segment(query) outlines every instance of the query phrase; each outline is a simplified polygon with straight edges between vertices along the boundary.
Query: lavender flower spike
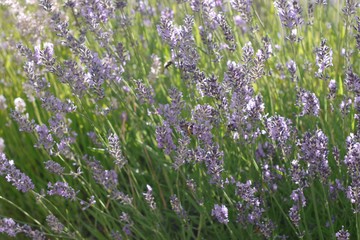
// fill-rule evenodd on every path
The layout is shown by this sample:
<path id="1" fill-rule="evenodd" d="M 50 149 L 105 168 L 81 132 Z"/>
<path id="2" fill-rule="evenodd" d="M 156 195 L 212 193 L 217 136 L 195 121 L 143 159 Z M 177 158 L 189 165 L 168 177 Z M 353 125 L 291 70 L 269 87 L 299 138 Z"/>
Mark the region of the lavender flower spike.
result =
<path id="1" fill-rule="evenodd" d="M 50 189 L 46 192 L 50 195 L 58 195 L 63 197 L 67 199 L 75 200 L 77 192 L 65 182 L 57 182 L 54 184 L 53 185 L 50 181 L 48 184 L 48 189 Z"/>
<path id="2" fill-rule="evenodd" d="M 147 187 L 147 192 L 143 193 L 144 196 L 146 201 L 149 205 L 152 210 L 155 210 L 156 208 L 156 202 L 154 201 L 153 190 L 151 186 L 149 185 L 145 186 Z"/>
<path id="3" fill-rule="evenodd" d="M 316 97 L 315 93 L 312 93 L 304 89 L 300 89 L 297 95 L 297 106 L 298 106 L 302 107 L 302 111 L 299 116 L 309 115 L 318 116 L 320 111 L 320 106 L 319 99 Z"/>
<path id="4" fill-rule="evenodd" d="M 332 49 L 328 46 L 326 44 L 327 40 L 325 39 L 324 38 L 321 42 L 321 46 L 319 47 L 315 50 L 316 56 L 316 65 L 319 67 L 318 72 L 319 73 L 325 72 L 324 71 L 325 69 L 331 66 L 333 66 L 332 59 L 333 53 Z"/>
<path id="5" fill-rule="evenodd" d="M 344 226 L 342 226 L 342 229 L 338 231 L 335 235 L 337 240 L 349 240 L 350 238 L 350 234 L 346 229 L 345 231 Z"/>
<path id="6" fill-rule="evenodd" d="M 229 222 L 228 217 L 228 210 L 226 206 L 225 205 L 221 205 L 215 204 L 213 209 L 211 215 L 216 217 L 219 222 L 222 223 L 227 224 Z"/>
<path id="7" fill-rule="evenodd" d="M 9 161 L 6 157 L 4 153 L 0 153 L 0 175 L 6 175 L 6 180 L 11 183 L 14 186 L 20 191 L 24 192 L 28 192 L 34 188 L 34 185 L 29 177 L 16 168 L 13 161 L 11 160 Z"/>

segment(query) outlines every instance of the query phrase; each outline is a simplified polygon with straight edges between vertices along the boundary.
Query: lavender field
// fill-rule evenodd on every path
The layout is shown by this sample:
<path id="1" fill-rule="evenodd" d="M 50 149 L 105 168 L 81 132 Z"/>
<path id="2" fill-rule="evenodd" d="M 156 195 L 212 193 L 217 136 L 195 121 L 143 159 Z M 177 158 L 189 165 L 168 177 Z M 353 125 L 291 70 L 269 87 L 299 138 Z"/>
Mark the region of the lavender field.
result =
<path id="1" fill-rule="evenodd" d="M 0 239 L 273 239 L 311 239 L 330 240 L 360 239 L 360 2 L 356 0 L 138 0 L 0 0 Z"/>

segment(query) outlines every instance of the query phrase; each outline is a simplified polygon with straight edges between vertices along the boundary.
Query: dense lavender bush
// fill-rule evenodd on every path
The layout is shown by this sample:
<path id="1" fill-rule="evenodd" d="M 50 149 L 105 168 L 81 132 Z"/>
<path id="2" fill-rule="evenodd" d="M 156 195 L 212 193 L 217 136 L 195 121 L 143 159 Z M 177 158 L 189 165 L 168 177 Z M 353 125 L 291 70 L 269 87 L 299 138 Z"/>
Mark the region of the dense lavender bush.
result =
<path id="1" fill-rule="evenodd" d="M 0 173 L 1 177 L 0 212 L 0 232 L 2 237 L 41 239 L 339 239 L 360 239 L 360 94 L 359 62 L 360 38 L 360 3 L 353 0 L 323 1 L 287 0 L 266 1 L 258 0 L 180 0 L 175 2 L 150 0 L 134 1 L 110 0 L 5 0 L 0 2 L 1 28 L 0 43 Z"/>

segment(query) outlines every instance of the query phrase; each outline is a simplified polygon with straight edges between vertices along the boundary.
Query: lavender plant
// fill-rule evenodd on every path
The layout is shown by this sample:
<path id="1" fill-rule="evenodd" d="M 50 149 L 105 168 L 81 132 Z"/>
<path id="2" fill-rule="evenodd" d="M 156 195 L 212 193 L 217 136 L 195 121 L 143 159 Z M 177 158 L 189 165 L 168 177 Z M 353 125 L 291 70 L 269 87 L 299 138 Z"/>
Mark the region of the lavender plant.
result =
<path id="1" fill-rule="evenodd" d="M 0 21 L 3 32 L 0 36 L 0 77 L 0 233 L 8 237 L 38 239 L 313 239 L 360 239 L 359 135 L 360 131 L 359 30 L 359 3 L 350 0 L 328 1 L 284 0 L 269 1 L 251 0 L 181 0 L 176 2 L 147 0 L 137 2 L 117 0 L 25 0 L 5 0 L 0 3 L 0 17 L 9 21 Z"/>

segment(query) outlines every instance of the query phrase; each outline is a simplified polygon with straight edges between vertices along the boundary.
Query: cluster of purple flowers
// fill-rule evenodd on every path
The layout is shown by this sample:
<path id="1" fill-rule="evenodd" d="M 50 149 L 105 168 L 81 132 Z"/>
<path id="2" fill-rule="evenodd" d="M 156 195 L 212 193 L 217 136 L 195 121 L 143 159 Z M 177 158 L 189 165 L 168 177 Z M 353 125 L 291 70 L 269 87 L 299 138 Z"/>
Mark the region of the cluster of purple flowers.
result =
<path id="1" fill-rule="evenodd" d="M 360 162 L 360 144 L 356 135 L 351 134 L 346 140 L 347 144 L 347 153 L 344 159 L 344 162 L 347 167 L 347 171 L 351 179 L 351 183 L 348 187 L 346 191 L 347 195 L 347 197 L 351 202 L 353 205 L 354 212 L 358 213 L 360 210 L 360 177 L 358 173 L 359 166 Z"/>
<path id="2" fill-rule="evenodd" d="M 16 237 L 18 238 L 22 235 L 17 235 L 22 233 L 26 236 L 32 239 L 37 240 L 46 240 L 45 235 L 44 233 L 37 230 L 32 229 L 30 226 L 26 225 L 22 225 L 18 223 L 17 223 L 11 218 L 1 218 L 0 221 L 0 233 L 5 233 L 9 236 L 12 237 Z"/>
<path id="3" fill-rule="evenodd" d="M 310 62 L 299 63 L 296 54 L 301 47 L 298 32 L 303 31 L 305 5 L 296 0 L 275 0 L 273 4 L 285 33 L 284 46 L 275 45 L 273 55 L 273 39 L 262 35 L 266 25 L 256 10 L 259 3 L 251 0 L 230 0 L 228 7 L 222 0 L 178 0 L 182 10 L 186 8 L 186 14 L 177 16 L 177 10 L 147 0 L 139 1 L 131 11 L 127 11 L 127 2 L 120 0 L 68 0 L 61 8 L 55 1 L 41 0 L 40 4 L 50 29 L 58 39 L 48 43 L 39 39 L 31 49 L 20 43 L 16 47 L 25 62 L 23 68 L 27 81 L 23 86 L 27 99 L 16 98 L 10 116 L 17 123 L 19 130 L 36 135 L 35 148 L 44 149 L 48 160 L 44 164 L 53 179 L 48 180 L 47 190 L 36 194 L 32 180 L 19 170 L 2 152 L 8 149 L 0 145 L 0 174 L 20 191 L 34 193 L 39 199 L 49 197 L 49 202 L 57 196 L 74 201 L 92 221 L 96 213 L 104 214 L 106 221 L 100 221 L 95 231 L 115 239 L 142 237 L 134 221 L 143 222 L 147 210 L 163 221 L 167 217 L 161 212 L 167 205 L 164 189 L 171 190 L 170 207 L 181 220 L 183 225 L 209 224 L 214 219 L 222 225 L 210 225 L 216 229 L 233 229 L 232 221 L 269 239 L 284 237 L 276 235 L 285 217 L 298 237 L 302 237 L 303 229 L 307 224 L 303 215 L 309 205 L 317 206 L 306 194 L 318 183 L 326 209 L 345 195 L 355 214 L 360 212 L 360 99 L 360 78 L 357 72 L 357 64 L 351 65 L 353 51 L 347 47 L 340 55 L 345 62 L 344 91 L 340 74 L 333 74 L 331 67 L 339 62 L 331 47 L 333 41 L 321 40 L 320 46 L 315 49 Z M 272 102 L 273 96 L 261 94 L 266 87 L 259 85 L 264 78 L 276 84 L 279 76 L 281 84 L 296 85 L 298 114 L 281 115 L 282 108 Z M 347 147 L 345 155 L 338 146 L 329 154 L 330 146 L 337 144 L 333 130 L 327 131 L 325 122 L 316 120 L 329 119 L 339 112 L 344 123 L 350 118 L 352 134 L 346 139 Z M 1 218 L 0 231 L 14 237 L 21 233 L 34 239 L 44 239 L 44 233 L 17 223 L 12 218 Z M 342 11 L 345 16 L 347 30 L 353 28 L 357 48 L 360 49 L 360 19 L 356 15 L 359 4 L 346 0 Z M 52 233 L 73 237 L 66 226 L 49 210 L 45 222 Z M 158 55 L 155 35 L 153 45 L 149 46 L 147 31 L 154 23 L 159 36 L 169 49 L 167 57 Z M 328 88 L 327 99 L 303 82 L 309 72 L 321 79 Z M 350 232 L 343 227 L 336 233 L 334 229 L 339 220 L 329 214 L 328 225 L 332 230 L 333 238 L 350 239 Z M 327 0 L 307 3 L 308 24 L 312 24 L 316 5 L 327 5 Z M 78 133 L 84 128 L 92 126 L 87 136 L 96 147 L 92 148 L 70 126 L 79 126 Z M 169 89 L 158 86 L 163 79 L 177 79 L 174 74 L 182 79 Z M 192 206 L 193 202 L 207 211 L 208 219 L 202 215 L 199 223 L 194 215 L 198 208 Z M 28 101 L 46 113 L 46 121 L 35 110 L 35 115 L 25 106 Z M 283 215 L 277 223 L 270 211 L 275 202 Z M 287 43 L 294 51 L 283 61 L 279 61 L 280 49 L 288 50 Z M 148 176 L 164 177 L 168 186 L 149 181 Z M 123 151 L 127 145 L 136 146 L 140 137 L 142 151 L 131 153 L 135 148 Z M 140 36 L 135 37 L 130 26 L 141 18 L 144 25 L 135 24 Z M 6 110 L 9 104 L 0 94 L 0 110 Z M 233 27 L 242 27 L 243 32 L 251 37 L 239 40 L 238 29 Z M 140 44 L 148 55 L 145 61 L 137 51 Z M 108 166 L 109 162 L 100 158 L 101 154 L 112 158 L 114 167 Z M 114 120 L 118 109 L 122 111 L 120 124 Z M 148 182 L 145 192 L 135 187 Z M 152 149 L 154 141 L 165 154 Z M 180 189 L 186 183 L 190 195 Z M 150 229 L 154 233 L 160 232 L 161 226 L 157 222 L 158 229 Z M 161 95 L 168 90 L 169 102 Z M 57 89 L 64 88 L 65 95 L 58 94 Z M 148 165 L 140 164 L 145 155 Z M 271 105 L 271 111 L 265 107 L 269 100 Z M 162 200 L 162 204 L 157 204 L 155 196 Z M 130 155 L 138 158 L 127 162 Z M 73 124 L 72 119 L 84 115 Z M 118 189 L 132 191 L 129 195 Z M 108 220 L 109 226 L 99 226 Z M 227 17 L 234 11 L 238 16 Z M 162 165 L 154 161 L 160 157 Z M 104 119 L 110 125 L 101 125 Z M 12 3 L 7 5 L 16 7 L 20 5 Z M 102 187 L 90 186 L 94 182 Z M 120 222 L 120 228 L 112 228 Z M 330 101 L 331 113 L 327 108 Z M 197 201 L 190 201 L 189 195 Z M 94 180 L 88 181 L 89 174 Z M 117 133 L 120 125 L 121 134 Z M 339 99 L 340 105 L 335 109 Z"/>
<path id="4" fill-rule="evenodd" d="M 221 205 L 215 204 L 213 209 L 211 215 L 216 217 L 219 222 L 222 223 L 227 224 L 229 222 L 228 215 L 228 209 L 225 205 Z"/>
<path id="5" fill-rule="evenodd" d="M 30 191 L 30 190 L 34 189 L 34 185 L 31 179 L 25 174 L 15 167 L 14 162 L 13 160 L 8 160 L 4 153 L 0 153 L 0 175 L 5 176 L 6 180 L 16 187 L 19 191 L 26 192 Z"/>
<path id="6" fill-rule="evenodd" d="M 318 116 L 320 111 L 320 104 L 319 100 L 316 96 L 315 93 L 311 93 L 311 92 L 304 89 L 300 89 L 297 94 L 297 106 L 301 107 L 302 109 L 300 116 L 309 115 Z"/>
<path id="7" fill-rule="evenodd" d="M 74 200 L 76 199 L 77 192 L 71 187 L 70 187 L 68 183 L 59 181 L 53 184 L 50 181 L 48 184 L 48 189 L 47 194 L 51 196 L 52 195 L 57 195 L 63 197 L 67 199 Z"/>

